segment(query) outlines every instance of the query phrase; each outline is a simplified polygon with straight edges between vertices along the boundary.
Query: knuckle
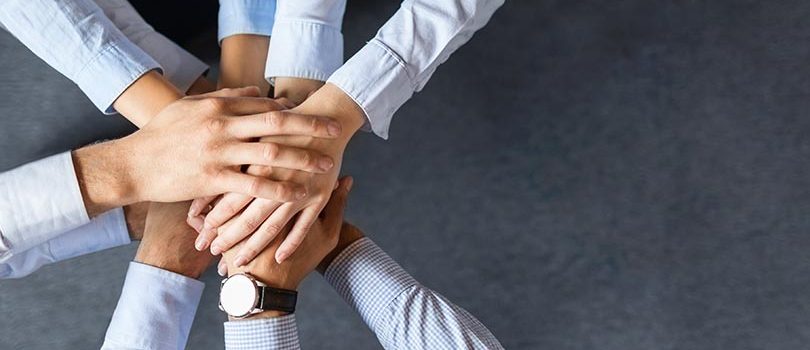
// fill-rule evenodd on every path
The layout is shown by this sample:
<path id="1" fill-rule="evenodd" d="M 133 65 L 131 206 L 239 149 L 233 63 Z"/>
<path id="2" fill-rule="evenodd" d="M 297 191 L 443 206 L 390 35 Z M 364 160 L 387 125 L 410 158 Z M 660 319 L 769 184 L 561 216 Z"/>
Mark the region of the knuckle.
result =
<path id="1" fill-rule="evenodd" d="M 313 156 L 311 152 L 305 151 L 301 153 L 301 157 L 300 160 L 302 164 L 306 167 L 313 168 L 316 166 L 316 157 Z"/>
<path id="2" fill-rule="evenodd" d="M 242 228 L 246 231 L 250 231 L 251 232 L 255 230 L 261 223 L 261 221 L 257 218 L 252 216 L 250 217 L 245 218 L 242 224 Z"/>
<path id="3" fill-rule="evenodd" d="M 261 191 L 263 182 L 260 178 L 255 177 L 248 181 L 248 184 L 247 193 L 253 194 L 257 194 Z"/>
<path id="4" fill-rule="evenodd" d="M 310 117 L 309 124 L 310 131 L 314 134 L 315 133 L 319 130 L 320 122 L 317 118 L 313 117 Z"/>
<path id="5" fill-rule="evenodd" d="M 222 111 L 225 107 L 226 106 L 225 99 L 217 97 L 209 97 L 204 100 L 210 110 L 215 111 Z"/>
<path id="6" fill-rule="evenodd" d="M 226 126 L 226 121 L 222 118 L 217 118 L 219 117 L 215 118 L 212 118 L 208 120 L 207 124 L 207 128 L 210 132 L 214 133 L 218 133 L 222 131 Z"/>
<path id="7" fill-rule="evenodd" d="M 282 228 L 279 224 L 274 222 L 275 223 L 269 223 L 265 225 L 264 230 L 267 234 L 271 235 L 275 235 L 276 234 L 282 230 Z"/>
<path id="8" fill-rule="evenodd" d="M 288 185 L 283 185 L 283 184 L 276 187 L 275 192 L 276 197 L 280 200 L 287 200 L 291 198 L 292 196 L 292 191 Z"/>
<path id="9" fill-rule="evenodd" d="M 269 160 L 273 160 L 277 158 L 279 153 L 280 149 L 279 145 L 274 143 L 265 143 L 263 147 L 263 155 L 264 159 Z"/>
<path id="10" fill-rule="evenodd" d="M 280 112 L 276 111 L 271 111 L 265 114 L 265 123 L 269 126 L 276 129 L 279 129 L 283 126 L 284 120 L 283 116 Z"/>

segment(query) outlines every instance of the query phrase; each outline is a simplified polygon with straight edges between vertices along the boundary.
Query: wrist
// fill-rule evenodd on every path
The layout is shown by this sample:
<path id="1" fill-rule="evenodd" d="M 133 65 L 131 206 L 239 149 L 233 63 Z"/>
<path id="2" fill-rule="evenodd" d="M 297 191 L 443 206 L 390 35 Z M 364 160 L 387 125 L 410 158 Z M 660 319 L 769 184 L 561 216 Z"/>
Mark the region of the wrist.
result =
<path id="1" fill-rule="evenodd" d="M 229 321 L 245 321 L 261 319 L 274 318 L 286 316 L 290 314 L 290 313 L 280 311 L 272 310 L 268 310 L 242 318 L 241 319 L 228 316 Z"/>
<path id="2" fill-rule="evenodd" d="M 324 258 L 318 266 L 317 269 L 319 273 L 324 274 L 334 259 L 350 245 L 360 239 L 365 237 L 362 231 L 356 227 L 346 222 L 344 222 L 341 228 L 341 231 L 338 242 L 334 249 L 328 254 Z"/>
<path id="3" fill-rule="evenodd" d="M 331 118 L 342 124 L 342 133 L 340 137 L 346 143 L 362 126 L 365 122 L 366 118 L 365 114 L 362 109 L 355 101 L 339 88 L 332 84 L 327 83 L 308 98 L 294 110 L 303 114 L 317 115 Z"/>
<path id="4" fill-rule="evenodd" d="M 237 88 L 247 86 L 257 86 L 260 90 L 261 96 L 267 96 L 269 92 L 270 86 L 264 76 L 264 69 L 268 51 L 270 38 L 266 36 L 247 34 L 229 36 L 222 40 L 221 47 L 220 68 L 218 88 Z"/>
<path id="5" fill-rule="evenodd" d="M 291 101 L 295 105 L 299 105 L 305 101 L 308 97 L 324 85 L 323 81 L 300 78 L 288 77 L 275 77 L 274 92 L 274 98 L 285 98 Z"/>
<path id="6" fill-rule="evenodd" d="M 120 152 L 121 142 L 116 140 L 85 147 L 72 152 L 74 167 L 82 196 L 88 215 L 92 217 L 117 207 L 121 207 L 138 202 L 131 175 L 127 168 L 126 152 Z"/>
<path id="7" fill-rule="evenodd" d="M 173 102 L 182 98 L 183 94 L 173 85 L 160 74 L 154 70 L 145 74 L 139 78 L 122 93 L 113 105 L 116 110 L 139 128 L 145 125 L 164 108 Z"/>

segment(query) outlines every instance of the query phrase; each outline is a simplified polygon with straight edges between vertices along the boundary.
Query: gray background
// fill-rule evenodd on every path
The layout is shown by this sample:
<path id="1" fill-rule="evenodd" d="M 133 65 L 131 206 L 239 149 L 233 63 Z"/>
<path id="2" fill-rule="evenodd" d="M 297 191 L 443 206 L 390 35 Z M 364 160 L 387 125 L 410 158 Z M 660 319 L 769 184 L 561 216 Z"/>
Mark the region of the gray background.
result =
<path id="1" fill-rule="evenodd" d="M 357 178 L 348 216 L 421 281 L 474 313 L 509 349 L 806 349 L 810 335 L 809 184 L 810 78 L 810 5 L 805 1 L 514 1 L 508 2 L 474 38 L 438 70 L 428 86 L 397 113 L 389 142 L 364 134 L 352 141 L 344 172 Z M 119 294 L 126 267 L 137 246 L 133 245 L 47 267 L 24 280 L 0 281 L 0 349 L 98 348 Z M 129 129 L 118 117 L 102 117 L 70 82 L 60 77 L 6 34 L 0 34 L 0 60 L 5 68 L 0 79 L 0 162 L 3 169 L 100 138 L 118 135 Z M 302 288 L 298 326 L 304 348 L 368 349 L 378 347 L 372 334 L 319 276 L 311 276 Z M 357 50 L 398 6 L 396 2 L 350 1 L 344 28 L 347 55 Z M 188 346 L 193 349 L 222 348 L 222 316 L 215 307 L 217 277 L 211 271 L 203 278 L 208 284 Z M 176 32 L 174 37 L 212 61 L 216 57 L 212 21 L 202 21 L 198 30 Z M 175 20 L 160 9 L 142 8 L 148 19 L 170 32 Z"/>

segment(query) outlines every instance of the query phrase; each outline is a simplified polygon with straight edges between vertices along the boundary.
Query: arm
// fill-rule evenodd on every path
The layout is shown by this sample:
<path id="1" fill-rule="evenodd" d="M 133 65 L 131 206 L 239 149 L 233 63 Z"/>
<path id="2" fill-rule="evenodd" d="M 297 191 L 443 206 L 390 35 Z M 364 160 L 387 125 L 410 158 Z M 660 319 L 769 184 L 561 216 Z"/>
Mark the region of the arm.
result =
<path id="1" fill-rule="evenodd" d="M 344 224 L 339 242 L 334 253 L 327 257 L 319 268 L 325 278 L 346 301 L 357 311 L 368 326 L 377 336 L 385 349 L 504 349 L 488 329 L 473 316 L 441 295 L 421 285 L 384 252 L 356 228 L 348 224 Z"/>
<path id="2" fill-rule="evenodd" d="M 268 249 L 249 264 L 240 268 L 233 265 L 233 254 L 226 253 L 220 264 L 227 263 L 229 273 L 246 272 L 270 286 L 290 290 L 297 290 L 299 284 L 335 246 L 337 242 L 346 202 L 351 185 L 351 178 L 341 179 L 338 187 L 333 194 L 323 213 L 323 217 L 316 222 L 300 250 L 287 261 L 279 265 L 274 259 L 274 252 L 280 245 L 280 239 L 275 240 Z M 225 323 L 225 339 L 226 349 L 298 349 L 299 347 L 294 315 L 275 311 L 267 311 L 241 320 L 233 319 Z"/>
<path id="3" fill-rule="evenodd" d="M 102 349 L 185 349 L 189 333 L 205 284 L 197 280 L 209 265 L 213 257 L 209 254 L 197 252 L 193 247 L 193 236 L 184 221 L 188 203 L 173 203 L 169 204 L 153 203 L 148 215 L 143 239 L 136 254 L 135 261 L 130 264 L 119 301 L 107 331 Z"/>

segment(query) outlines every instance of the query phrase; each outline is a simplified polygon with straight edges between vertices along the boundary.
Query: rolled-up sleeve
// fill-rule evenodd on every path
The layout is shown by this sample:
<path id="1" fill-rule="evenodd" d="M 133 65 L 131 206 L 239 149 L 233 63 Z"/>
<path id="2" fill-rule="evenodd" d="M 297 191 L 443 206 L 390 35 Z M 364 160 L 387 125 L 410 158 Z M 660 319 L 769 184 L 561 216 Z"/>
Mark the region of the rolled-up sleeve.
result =
<path id="1" fill-rule="evenodd" d="M 326 81 L 341 65 L 343 61 L 343 37 L 341 31 L 342 22 L 346 4 L 345 0 L 326 1 L 322 0 L 279 0 L 273 36 L 269 49 L 265 75 L 271 83 L 275 77 L 290 77 Z"/>
<path id="2" fill-rule="evenodd" d="M 109 114 L 114 112 L 112 104 L 131 84 L 148 71 L 161 68 L 157 62 L 122 33 L 93 0 L 7 0 L 0 3 L 0 23 L 33 52 L 51 66 L 77 84 L 81 89 L 100 110 Z"/>
<path id="3" fill-rule="evenodd" d="M 269 36 L 273 33 L 276 9 L 276 0 L 219 0 L 220 6 L 218 16 L 218 39 L 220 42 L 226 37 L 239 34 L 249 34 Z"/>
<path id="4" fill-rule="evenodd" d="M 416 92 L 422 89 L 438 66 L 447 60 L 451 54 L 470 39 L 474 33 L 485 25 L 497 9 L 503 4 L 504 0 L 405 0 L 401 7 L 378 32 L 375 37 L 331 76 L 328 81 L 340 88 L 365 111 L 369 124 L 363 127 L 386 139 L 393 114 Z"/>
<path id="5" fill-rule="evenodd" d="M 0 174 L 0 263 L 17 254 L 44 243 L 65 232 L 87 224 L 90 220 L 86 211 L 74 169 L 71 152 L 64 152 L 11 170 Z"/>
<path id="6" fill-rule="evenodd" d="M 164 76 L 181 91 L 188 91 L 192 84 L 209 69 L 208 65 L 163 35 L 155 31 L 126 0 L 95 0 L 107 16 L 127 38 L 139 47 L 155 60 L 162 67 Z"/>
<path id="7" fill-rule="evenodd" d="M 127 228 L 124 213 L 120 207 L 93 218 L 89 223 L 64 233 L 46 242 L 14 255 L 0 262 L 0 279 L 25 277 L 43 266 L 76 257 L 128 244 L 131 242 Z"/>

